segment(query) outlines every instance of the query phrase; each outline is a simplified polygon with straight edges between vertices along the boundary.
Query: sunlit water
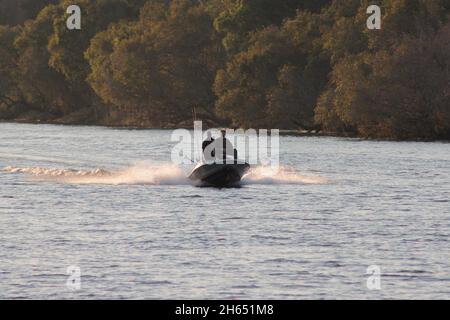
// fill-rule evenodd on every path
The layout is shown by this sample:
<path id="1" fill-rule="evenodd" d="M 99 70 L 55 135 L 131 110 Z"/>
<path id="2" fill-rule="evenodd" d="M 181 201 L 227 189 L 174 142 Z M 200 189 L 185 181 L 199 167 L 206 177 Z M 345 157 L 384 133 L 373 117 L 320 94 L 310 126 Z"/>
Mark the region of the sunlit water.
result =
<path id="1" fill-rule="evenodd" d="M 391 298 L 450 298 L 450 143 L 410 143 L 365 141 L 337 138 L 281 137 L 281 168 L 278 172 L 258 166 L 245 178 L 241 188 L 224 189 L 196 188 L 185 178 L 192 166 L 174 166 L 170 160 L 170 131 L 142 130 L 123 130 L 106 128 L 11 124 L 0 124 L 0 298 L 51 298 L 202 299 L 211 298 L 238 299 Z M 381 290 L 368 290 L 366 269 L 373 264 L 381 268 Z M 67 285 L 69 265 L 81 268 L 81 289 L 74 291 Z"/>

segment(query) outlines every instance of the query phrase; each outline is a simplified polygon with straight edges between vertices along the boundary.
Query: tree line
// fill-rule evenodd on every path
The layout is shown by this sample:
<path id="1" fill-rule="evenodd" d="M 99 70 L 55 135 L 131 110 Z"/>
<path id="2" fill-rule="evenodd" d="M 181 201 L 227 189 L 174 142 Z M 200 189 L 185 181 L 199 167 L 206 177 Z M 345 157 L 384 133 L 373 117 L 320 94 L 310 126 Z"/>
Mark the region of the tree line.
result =
<path id="1" fill-rule="evenodd" d="M 450 139 L 450 3 L 446 0 L 207 0 L 0 0 L 0 119 L 66 123 L 120 125 L 167 128 L 192 125 L 192 118 L 204 121 L 211 126 L 320 130 L 329 133 L 375 138 L 398 139 Z M 74 3 L 82 9 L 82 30 L 69 30 L 66 25 L 68 7 Z M 366 25 L 368 6 L 379 5 L 382 10 L 382 30 L 369 30 Z"/>

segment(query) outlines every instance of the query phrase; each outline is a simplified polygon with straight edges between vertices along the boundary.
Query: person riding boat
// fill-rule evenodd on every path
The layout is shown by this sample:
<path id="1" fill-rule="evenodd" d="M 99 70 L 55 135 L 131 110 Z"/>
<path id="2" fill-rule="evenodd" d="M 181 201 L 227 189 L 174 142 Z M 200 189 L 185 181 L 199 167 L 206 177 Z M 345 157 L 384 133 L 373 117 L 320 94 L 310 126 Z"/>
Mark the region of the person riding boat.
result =
<path id="1" fill-rule="evenodd" d="M 194 181 L 196 185 L 203 186 L 228 187 L 237 185 L 250 168 L 250 166 L 247 162 L 237 160 L 237 151 L 226 137 L 226 130 L 221 130 L 221 137 L 214 140 L 209 133 L 206 140 L 203 143 L 203 153 L 204 157 L 203 161 L 198 163 L 189 176 L 190 180 Z"/>
<path id="2" fill-rule="evenodd" d="M 204 153 L 205 151 L 205 150 L 210 144 L 214 142 L 214 140 L 216 139 L 212 138 L 211 131 L 208 131 L 207 134 L 207 138 L 203 141 L 202 145 L 202 149 Z"/>
<path id="3" fill-rule="evenodd" d="M 226 138 L 226 130 L 222 128 L 221 133 L 221 137 L 216 139 L 212 138 L 209 131 L 207 138 L 202 145 L 204 158 L 206 163 L 227 163 L 227 157 L 228 159 L 233 158 L 235 163 L 237 160 L 237 150 L 233 148 L 233 144 Z M 230 163 L 229 159 L 228 163 Z"/>
<path id="4" fill-rule="evenodd" d="M 211 133 L 209 130 L 207 133 L 207 137 L 203 142 L 202 144 L 203 156 L 206 163 L 210 163 L 214 162 L 215 155 L 214 144 L 215 139 L 213 137 L 212 139 Z"/>

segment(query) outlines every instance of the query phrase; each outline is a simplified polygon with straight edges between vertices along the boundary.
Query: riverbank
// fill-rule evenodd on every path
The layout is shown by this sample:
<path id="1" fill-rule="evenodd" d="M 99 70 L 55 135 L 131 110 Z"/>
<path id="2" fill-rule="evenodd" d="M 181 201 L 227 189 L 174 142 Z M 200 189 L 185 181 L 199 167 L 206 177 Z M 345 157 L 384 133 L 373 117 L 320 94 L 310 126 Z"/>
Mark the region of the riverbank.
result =
<path id="1" fill-rule="evenodd" d="M 185 129 L 192 130 L 193 126 L 187 124 L 188 122 L 178 126 L 174 125 L 170 126 L 157 127 L 132 123 L 127 124 L 111 121 L 101 121 L 97 123 L 87 123 L 79 121 L 69 121 L 68 119 L 44 120 L 46 121 L 25 119 L 10 120 L 4 120 L 0 119 L 0 123 L 32 124 L 37 125 L 41 124 L 69 126 L 103 127 L 130 130 L 166 130 Z M 315 131 L 281 129 L 278 133 L 282 136 L 309 137 L 325 137 L 348 138 L 377 141 L 408 142 L 450 142 L 450 139 L 393 139 L 382 139 L 363 137 L 354 134 L 350 134 L 335 132 Z M 223 126 L 217 125 L 219 126 L 208 126 L 203 129 L 212 128 L 219 128 Z"/>

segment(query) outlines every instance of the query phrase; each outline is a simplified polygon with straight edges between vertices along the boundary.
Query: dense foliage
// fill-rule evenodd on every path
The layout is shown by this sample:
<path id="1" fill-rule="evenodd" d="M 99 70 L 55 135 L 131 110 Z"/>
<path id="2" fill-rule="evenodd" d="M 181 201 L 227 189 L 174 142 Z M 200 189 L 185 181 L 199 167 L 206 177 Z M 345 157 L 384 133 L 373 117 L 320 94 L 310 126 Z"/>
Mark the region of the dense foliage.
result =
<path id="1" fill-rule="evenodd" d="M 201 119 L 212 125 L 318 130 L 339 134 L 349 134 L 363 137 L 405 139 L 450 139 L 450 2 L 446 0 L 205 0 L 0 0 L 0 119 L 49 122 L 171 127 L 192 125 L 192 118 Z M 66 8 L 72 4 L 80 5 L 82 12 L 82 30 L 69 30 L 66 26 Z M 382 9 L 382 30 L 370 30 L 366 27 L 367 7 L 377 3 Z"/>

